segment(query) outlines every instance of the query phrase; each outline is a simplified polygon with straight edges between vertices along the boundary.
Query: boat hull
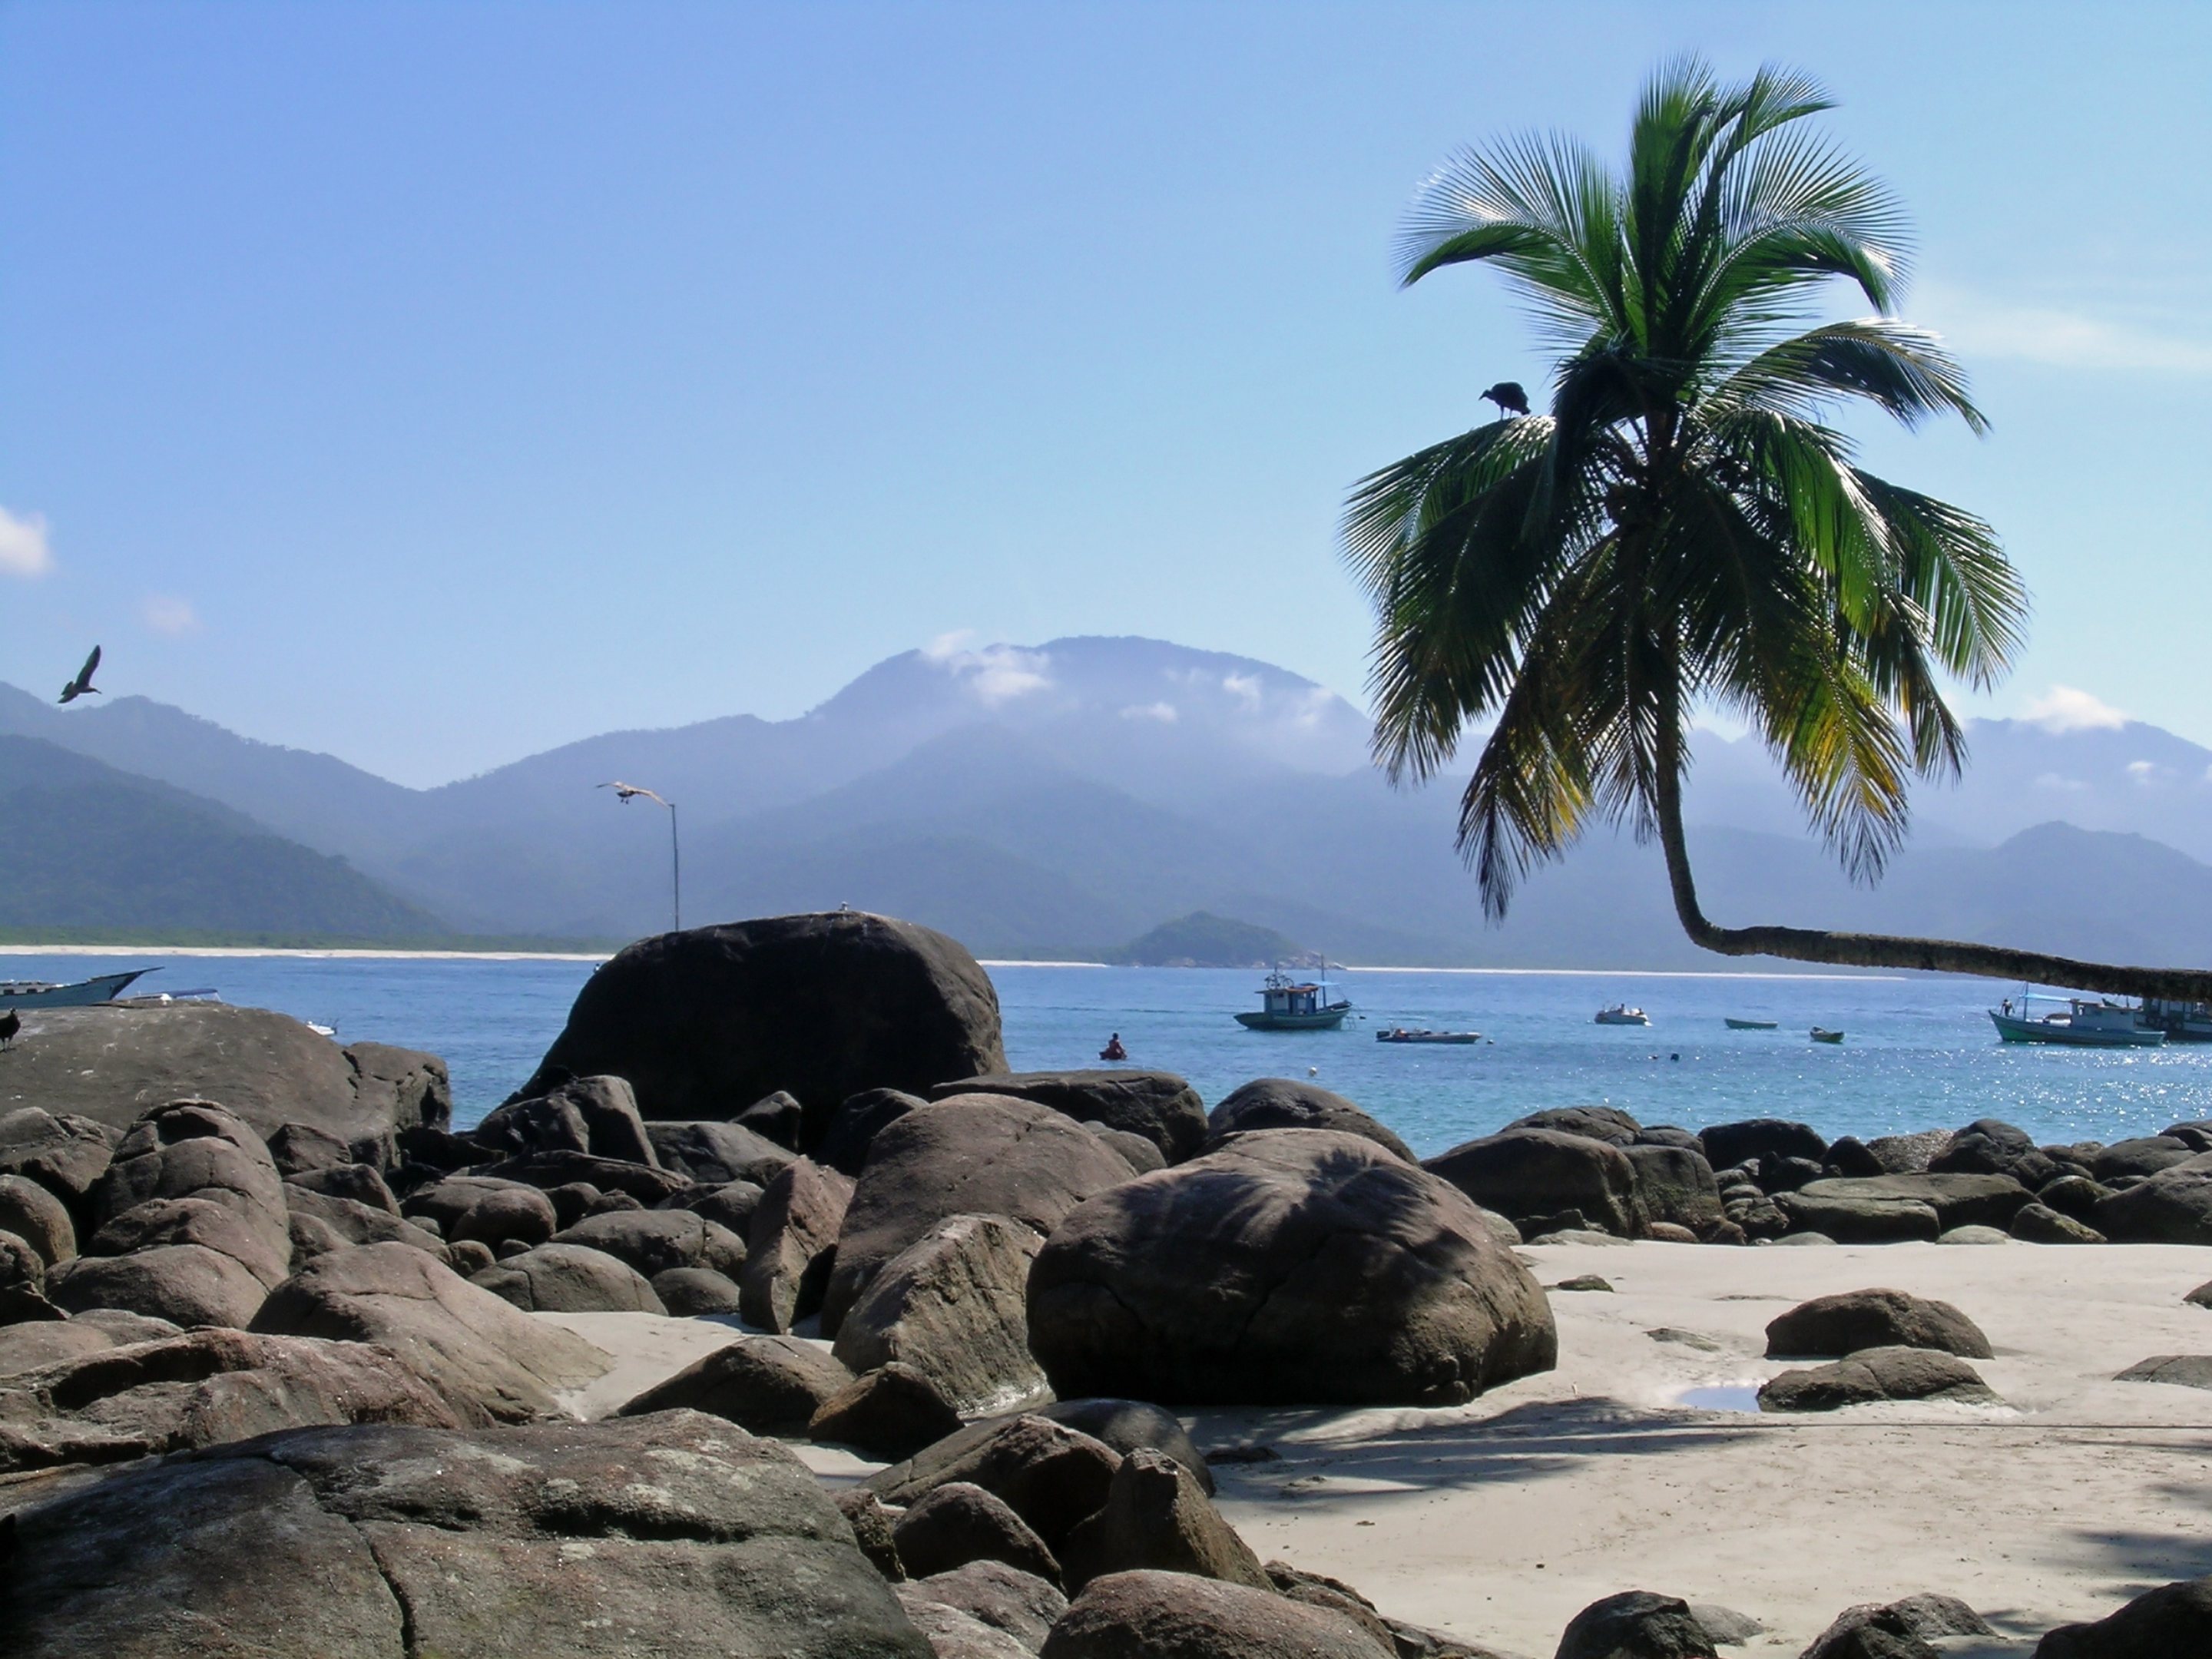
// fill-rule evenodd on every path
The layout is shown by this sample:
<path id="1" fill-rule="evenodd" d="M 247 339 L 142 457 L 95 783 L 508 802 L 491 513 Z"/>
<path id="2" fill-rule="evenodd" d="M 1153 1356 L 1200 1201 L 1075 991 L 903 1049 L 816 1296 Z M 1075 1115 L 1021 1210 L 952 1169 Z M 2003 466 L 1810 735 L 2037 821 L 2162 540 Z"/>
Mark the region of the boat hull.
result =
<path id="1" fill-rule="evenodd" d="M 1600 1025 L 1632 1027 L 1648 1027 L 1650 1023 L 1647 1016 L 1627 1017 L 1601 1013 L 1595 1017 L 1593 1023 Z"/>
<path id="2" fill-rule="evenodd" d="M 2127 1030 L 2077 1027 L 2046 1019 L 2025 1019 L 1990 1010 L 1989 1015 L 2002 1042 L 2099 1048 L 2161 1046 L 2167 1039 L 2163 1030 L 2142 1028 Z"/>
<path id="3" fill-rule="evenodd" d="M 1771 1030 L 1778 1029 L 1778 1021 L 1753 1021 L 1724 1017 L 1724 1023 L 1729 1029 L 1744 1030 Z"/>
<path id="4" fill-rule="evenodd" d="M 1815 1042 L 1834 1045 L 1843 1043 L 1844 1033 L 1820 1028 L 1814 1028 L 1809 1034 L 1811 1040 Z"/>
<path id="5" fill-rule="evenodd" d="M 1439 1032 L 1427 1031 L 1397 1033 L 1378 1030 L 1376 1036 L 1378 1042 L 1396 1044 L 1439 1044 L 1468 1045 L 1477 1043 L 1482 1040 L 1480 1032 Z"/>
<path id="6" fill-rule="evenodd" d="M 66 985 L 50 985 L 19 990 L 0 984 L 0 1009 L 26 1009 L 88 1006 L 109 1003 L 133 981 L 153 969 L 143 969 L 100 976 Z"/>
<path id="7" fill-rule="evenodd" d="M 1237 1013 L 1233 1018 L 1246 1029 L 1258 1030 L 1329 1030 L 1338 1028 L 1351 1011 L 1346 1005 L 1309 1013 L 1296 1013 L 1264 1012 Z"/>

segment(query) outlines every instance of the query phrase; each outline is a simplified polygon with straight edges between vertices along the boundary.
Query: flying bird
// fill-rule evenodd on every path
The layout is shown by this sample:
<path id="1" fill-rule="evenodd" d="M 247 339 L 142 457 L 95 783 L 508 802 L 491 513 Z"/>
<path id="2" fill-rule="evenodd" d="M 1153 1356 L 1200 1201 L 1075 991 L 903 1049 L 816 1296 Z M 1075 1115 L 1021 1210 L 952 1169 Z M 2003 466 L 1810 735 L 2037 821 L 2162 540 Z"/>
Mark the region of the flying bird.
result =
<path id="1" fill-rule="evenodd" d="M 90 682 L 101 659 L 101 647 L 95 646 L 76 676 L 64 685 L 58 698 L 60 704 L 67 704 L 84 694 L 104 695 Z"/>
<path id="2" fill-rule="evenodd" d="M 1497 384 L 1480 394 L 1480 398 L 1498 404 L 1502 420 L 1508 414 L 1527 416 L 1531 412 L 1524 390 L 1518 382 L 1504 381 Z"/>
<path id="3" fill-rule="evenodd" d="M 12 1008 L 0 1013 L 0 1046 L 4 1046 L 12 1041 L 21 1029 L 21 1023 L 18 1013 Z"/>

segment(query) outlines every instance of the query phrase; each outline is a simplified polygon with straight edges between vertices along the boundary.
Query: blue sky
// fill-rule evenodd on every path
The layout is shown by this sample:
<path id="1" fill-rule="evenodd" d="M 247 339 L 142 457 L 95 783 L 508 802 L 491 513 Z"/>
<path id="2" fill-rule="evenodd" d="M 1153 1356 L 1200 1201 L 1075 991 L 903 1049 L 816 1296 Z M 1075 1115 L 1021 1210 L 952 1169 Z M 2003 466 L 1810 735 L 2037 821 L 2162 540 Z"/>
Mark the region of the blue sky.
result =
<path id="1" fill-rule="evenodd" d="M 1139 632 L 1267 659 L 1359 696 L 1368 625 L 1333 548 L 1336 507 L 1358 474 L 1484 416 L 1476 392 L 1544 368 L 1497 281 L 1459 271 L 1401 294 L 1389 276 L 1393 227 L 1415 184 L 1454 147 L 1508 130 L 1556 125 L 1618 154 L 1636 85 L 1659 58 L 1695 48 L 1732 73 L 1774 58 L 1812 70 L 1842 100 L 1832 130 L 1901 191 L 1922 245 L 1907 315 L 1944 329 L 1972 368 L 1995 434 L 1869 435 L 1875 464 L 1993 519 L 2035 592 L 2033 642 L 2014 681 L 1974 711 L 2094 719 L 2114 708 L 2212 742 L 2203 659 L 2211 629 L 2212 420 L 2212 8 L 2032 6 L 52 4 L 0 4 L 0 678 L 45 690 L 101 640 L 106 688 L 173 701 L 257 737 L 330 750 L 406 782 L 441 781 L 586 732 L 739 713 L 796 714 L 881 657 L 950 633 L 1029 643 L 1066 633 Z"/>

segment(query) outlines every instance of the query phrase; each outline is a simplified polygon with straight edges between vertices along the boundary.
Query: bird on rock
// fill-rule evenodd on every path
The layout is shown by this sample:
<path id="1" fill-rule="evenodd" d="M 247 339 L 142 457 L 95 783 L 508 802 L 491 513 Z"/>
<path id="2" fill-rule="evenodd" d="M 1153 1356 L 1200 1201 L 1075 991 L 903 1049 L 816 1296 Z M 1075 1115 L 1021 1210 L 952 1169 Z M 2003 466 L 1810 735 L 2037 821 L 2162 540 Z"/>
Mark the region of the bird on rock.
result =
<path id="1" fill-rule="evenodd" d="M 1504 381 L 1497 384 L 1480 394 L 1481 398 L 1498 404 L 1502 420 L 1507 415 L 1528 416 L 1531 411 L 1524 390 L 1518 382 Z"/>
<path id="2" fill-rule="evenodd" d="M 96 645 L 76 677 L 64 686 L 58 699 L 59 703 L 66 704 L 83 695 L 105 695 L 90 682 L 101 659 L 102 650 Z"/>

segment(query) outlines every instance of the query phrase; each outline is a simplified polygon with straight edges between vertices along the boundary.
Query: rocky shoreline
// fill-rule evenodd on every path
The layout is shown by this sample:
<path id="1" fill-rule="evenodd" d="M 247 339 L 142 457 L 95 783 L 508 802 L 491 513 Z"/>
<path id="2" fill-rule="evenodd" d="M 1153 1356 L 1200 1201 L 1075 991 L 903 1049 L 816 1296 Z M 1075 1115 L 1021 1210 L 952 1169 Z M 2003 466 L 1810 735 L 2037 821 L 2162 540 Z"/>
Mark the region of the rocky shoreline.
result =
<path id="1" fill-rule="evenodd" d="M 2114 1146 L 2039 1146 L 1999 1121 L 1861 1143 L 1776 1120 L 1674 1129 L 1599 1107 L 1544 1110 L 1424 1162 L 1352 1102 L 1306 1084 L 1261 1079 L 1208 1108 L 1179 1077 L 1136 1071 L 1008 1073 L 988 977 L 955 942 L 903 922 L 844 914 L 770 919 L 641 941 L 599 970 L 530 1082 L 471 1131 L 457 1134 L 435 1057 L 363 1043 L 342 1050 L 275 1014 L 212 1006 L 47 1016 L 0 1058 L 0 1653 L 630 1654 L 1338 1656 L 1495 1655 L 1478 1605 L 1444 1607 L 1451 1635 L 1395 1617 L 1317 1563 L 1262 1558 L 1229 1517 L 1268 1442 L 1193 1440 L 1208 1414 L 1389 1409 L 1439 1422 L 1543 1382 L 1622 1261 L 1845 1263 L 1864 1280 L 1799 1298 L 1765 1325 L 1764 1420 L 2015 1408 L 1984 1373 L 2011 1349 L 1943 1297 L 1886 1287 L 1880 1261 L 1937 1243 L 2212 1245 L 2212 1121 Z M 1558 1659 L 1711 1655 L 1755 1640 L 1759 1620 L 1641 1589 L 1593 1597 L 1559 1634 Z M 1839 1615 L 1804 1659 L 1919 1658 L 2001 1633 L 1926 1583 Z M 2039 1634 L 2040 1659 L 2212 1652 L 2212 1578 L 2149 1590 L 2096 1624 Z M 2168 1352 L 2139 1361 L 2159 1387 L 2212 1388 L 2212 1358 Z M 1563 1254 L 1596 1264 L 1547 1286 L 1539 1272 Z M 1721 1339 L 1655 1326 L 1654 1347 Z"/>

